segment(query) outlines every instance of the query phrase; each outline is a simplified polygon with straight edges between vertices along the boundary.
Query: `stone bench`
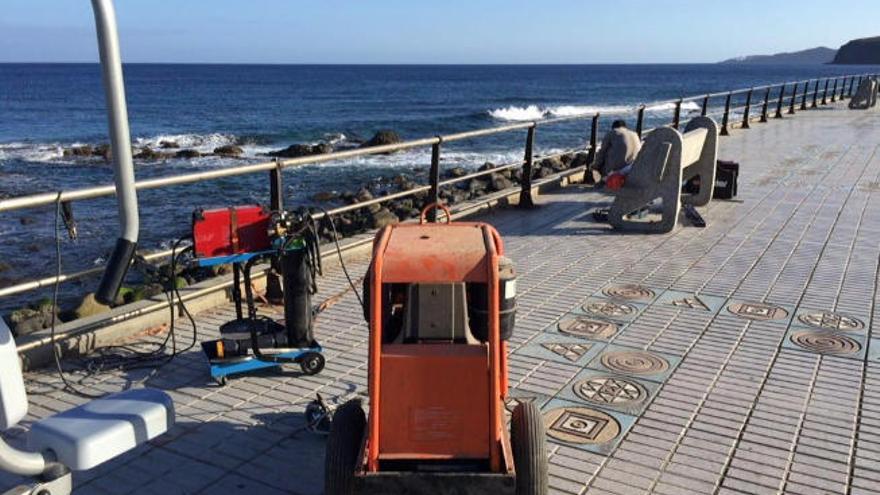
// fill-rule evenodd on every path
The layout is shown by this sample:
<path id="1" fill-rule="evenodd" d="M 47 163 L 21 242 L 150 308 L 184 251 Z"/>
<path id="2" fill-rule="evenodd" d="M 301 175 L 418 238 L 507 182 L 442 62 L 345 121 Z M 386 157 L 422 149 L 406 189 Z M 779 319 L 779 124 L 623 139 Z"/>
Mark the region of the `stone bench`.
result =
<path id="1" fill-rule="evenodd" d="M 872 77 L 870 78 L 865 78 L 860 84 L 856 93 L 850 101 L 849 106 L 850 109 L 859 109 L 863 110 L 875 107 L 877 103 L 878 93 L 878 80 Z"/>
<path id="2" fill-rule="evenodd" d="M 712 198 L 715 180 L 719 127 L 715 121 L 707 117 L 696 117 L 687 124 L 684 134 L 671 127 L 657 128 L 647 136 L 623 187 L 618 191 L 609 212 L 608 221 L 616 229 L 640 232 L 670 232 L 675 228 L 682 202 L 698 206 L 707 205 Z M 627 218 L 630 213 L 637 212 L 657 199 L 662 199 L 662 217 L 660 221 L 643 221 Z M 699 176 L 700 190 L 695 194 L 682 196 L 682 184 L 686 181 Z"/>

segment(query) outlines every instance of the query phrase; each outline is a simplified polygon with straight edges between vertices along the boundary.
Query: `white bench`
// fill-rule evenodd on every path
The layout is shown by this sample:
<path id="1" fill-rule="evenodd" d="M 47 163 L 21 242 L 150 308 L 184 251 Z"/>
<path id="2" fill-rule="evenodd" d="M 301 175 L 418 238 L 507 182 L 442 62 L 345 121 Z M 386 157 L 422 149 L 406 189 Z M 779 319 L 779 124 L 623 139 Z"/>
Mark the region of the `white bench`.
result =
<path id="1" fill-rule="evenodd" d="M 715 180 L 719 127 L 715 121 L 707 117 L 696 117 L 687 124 L 683 134 L 670 126 L 656 129 L 647 136 L 623 187 L 618 191 L 609 212 L 608 221 L 616 229 L 640 232 L 670 232 L 675 228 L 682 202 L 698 206 L 707 205 L 712 198 Z M 639 211 L 658 198 L 662 200 L 662 217 L 660 221 L 644 221 L 628 218 L 630 214 Z M 682 183 L 695 177 L 700 177 L 699 192 L 682 197 Z"/>
<path id="2" fill-rule="evenodd" d="M 166 432 L 174 423 L 174 410 L 171 398 L 162 391 L 151 389 L 132 389 L 95 400 L 36 422 L 31 426 L 28 438 L 28 451 L 19 450 L 9 445 L 0 437 L 0 469 L 18 475 L 35 477 L 34 484 L 14 488 L 9 494 L 35 494 L 48 493 L 59 495 L 70 493 L 72 489 L 70 469 L 79 471 L 93 468 Z M 16 425 L 28 414 L 28 401 L 18 355 L 12 335 L 6 324 L 0 318 L 0 431 L 4 431 Z"/>
<path id="3" fill-rule="evenodd" d="M 877 103 L 878 93 L 878 79 L 871 77 L 863 79 L 858 88 L 856 93 L 850 101 L 849 106 L 850 109 L 859 109 L 863 110 L 875 107 Z"/>

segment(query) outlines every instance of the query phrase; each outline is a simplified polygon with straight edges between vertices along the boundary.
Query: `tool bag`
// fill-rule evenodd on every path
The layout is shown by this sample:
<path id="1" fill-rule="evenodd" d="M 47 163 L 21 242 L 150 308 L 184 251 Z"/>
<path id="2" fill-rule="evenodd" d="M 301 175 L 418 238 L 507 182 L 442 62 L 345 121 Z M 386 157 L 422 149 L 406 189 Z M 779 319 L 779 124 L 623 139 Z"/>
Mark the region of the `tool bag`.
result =
<path id="1" fill-rule="evenodd" d="M 737 183 L 739 172 L 739 164 L 735 162 L 718 160 L 716 163 L 716 176 L 713 194 L 713 199 L 733 199 L 737 194 Z M 682 188 L 682 192 L 686 194 L 698 194 L 700 187 L 700 177 L 698 176 L 687 181 Z"/>
<path id="2" fill-rule="evenodd" d="M 739 164 L 731 161 L 724 161 L 718 160 L 716 166 L 716 178 L 713 196 L 716 199 L 733 199 L 737 194 L 737 184 L 739 172 Z"/>

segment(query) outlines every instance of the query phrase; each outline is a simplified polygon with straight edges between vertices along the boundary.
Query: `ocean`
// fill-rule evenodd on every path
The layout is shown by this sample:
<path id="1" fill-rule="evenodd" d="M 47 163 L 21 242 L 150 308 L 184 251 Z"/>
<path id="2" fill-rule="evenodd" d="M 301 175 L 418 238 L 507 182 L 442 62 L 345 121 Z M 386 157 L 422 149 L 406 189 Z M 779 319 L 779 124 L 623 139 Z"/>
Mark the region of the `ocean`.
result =
<path id="1" fill-rule="evenodd" d="M 326 142 L 338 149 L 352 148 L 382 129 L 393 129 L 406 140 L 556 116 L 603 113 L 606 126 L 614 115 L 632 117 L 635 106 L 675 98 L 785 81 L 864 72 L 862 68 L 850 66 L 682 65 L 451 66 L 169 65 L 139 64 L 124 67 L 133 145 L 157 148 L 163 140 L 206 153 L 223 144 L 239 144 L 246 152 L 242 158 L 209 157 L 136 162 L 136 176 L 141 179 L 265 161 L 261 154 L 293 144 Z M 108 142 L 100 68 L 97 64 L 0 64 L 0 198 L 112 183 L 112 167 L 99 158 L 64 158 L 65 147 Z M 268 188 L 265 174 L 140 192 L 142 249 L 164 248 L 189 230 L 192 209 L 267 202 Z M 429 149 L 288 169 L 284 174 L 286 205 L 310 204 L 315 193 L 326 191 L 355 191 L 368 181 L 378 185 L 401 173 L 423 177 L 431 159 Z M 54 206 L 0 214 L 0 287 L 54 274 Z M 80 238 L 63 241 L 63 270 L 68 271 L 102 265 L 113 246 L 117 229 L 115 200 L 106 198 L 74 204 Z M 486 162 L 503 163 L 522 158 L 523 132 L 444 145 L 442 167 L 461 166 L 474 169 Z M 536 152 L 540 154 L 584 145 L 589 131 L 588 121 L 538 128 Z M 0 313 L 50 294 L 46 289 L 0 300 Z M 669 122 L 673 105 L 649 105 L 648 126 Z M 80 283 L 64 284 L 63 297 L 71 298 L 97 285 L 93 278 Z M 683 119 L 700 108 L 694 103 L 683 106 Z"/>

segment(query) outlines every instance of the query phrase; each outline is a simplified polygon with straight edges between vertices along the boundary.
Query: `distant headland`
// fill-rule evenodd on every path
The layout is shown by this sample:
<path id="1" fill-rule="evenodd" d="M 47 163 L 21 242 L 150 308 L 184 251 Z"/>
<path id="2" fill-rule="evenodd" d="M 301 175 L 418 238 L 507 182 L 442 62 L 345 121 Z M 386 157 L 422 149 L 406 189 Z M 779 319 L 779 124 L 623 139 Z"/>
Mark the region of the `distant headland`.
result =
<path id="1" fill-rule="evenodd" d="M 826 47 L 819 47 L 793 52 L 778 53 L 770 55 L 752 55 L 739 57 L 722 61 L 721 64 L 821 64 L 880 65 L 880 37 L 872 37 L 853 40 L 848 42 L 838 49 L 834 49 Z"/>

